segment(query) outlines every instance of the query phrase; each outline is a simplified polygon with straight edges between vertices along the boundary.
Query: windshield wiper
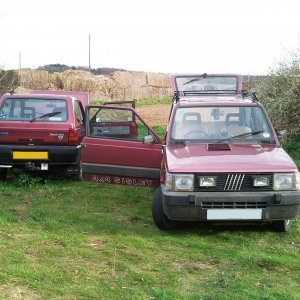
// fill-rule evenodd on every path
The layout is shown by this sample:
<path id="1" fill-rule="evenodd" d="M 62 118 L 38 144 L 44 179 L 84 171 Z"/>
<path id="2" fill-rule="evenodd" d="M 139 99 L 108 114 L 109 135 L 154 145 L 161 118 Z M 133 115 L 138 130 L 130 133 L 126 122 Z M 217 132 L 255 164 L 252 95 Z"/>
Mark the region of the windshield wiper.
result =
<path id="1" fill-rule="evenodd" d="M 217 142 L 218 143 L 220 143 L 230 140 L 237 138 L 247 137 L 249 136 L 253 136 L 259 134 L 263 132 L 263 130 L 259 131 L 249 132 L 246 133 L 237 135 L 223 139 Z"/>
<path id="2" fill-rule="evenodd" d="M 30 120 L 30 124 L 31 123 L 36 120 L 39 119 L 46 117 L 52 117 L 56 115 L 62 113 L 60 112 L 50 112 L 52 113 L 48 113 L 41 116 L 36 117 Z"/>

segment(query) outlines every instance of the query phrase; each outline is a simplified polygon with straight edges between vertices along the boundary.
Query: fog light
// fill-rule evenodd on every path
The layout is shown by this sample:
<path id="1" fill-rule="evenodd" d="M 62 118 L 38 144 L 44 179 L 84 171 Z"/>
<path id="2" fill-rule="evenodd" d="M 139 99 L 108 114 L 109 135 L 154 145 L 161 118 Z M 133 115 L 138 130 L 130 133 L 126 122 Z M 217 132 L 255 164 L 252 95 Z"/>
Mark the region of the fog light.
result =
<path id="1" fill-rule="evenodd" d="M 216 177 L 212 176 L 202 176 L 204 177 L 200 177 L 199 182 L 200 187 L 212 187 L 216 186 Z"/>
<path id="2" fill-rule="evenodd" d="M 258 176 L 253 178 L 253 186 L 256 187 L 264 187 L 269 186 L 270 181 L 269 177 L 263 176 Z"/>

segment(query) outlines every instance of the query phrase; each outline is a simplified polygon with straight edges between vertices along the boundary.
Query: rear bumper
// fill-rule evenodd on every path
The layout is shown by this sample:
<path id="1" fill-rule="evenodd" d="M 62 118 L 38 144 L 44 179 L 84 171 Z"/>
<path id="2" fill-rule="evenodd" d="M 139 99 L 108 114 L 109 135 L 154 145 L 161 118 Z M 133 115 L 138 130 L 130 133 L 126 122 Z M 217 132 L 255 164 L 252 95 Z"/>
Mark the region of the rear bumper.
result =
<path id="1" fill-rule="evenodd" d="M 6 145 L 0 145 L 0 167 L 20 167 L 24 166 L 29 162 L 39 166 L 42 163 L 46 163 L 50 165 L 57 166 L 77 164 L 80 163 L 80 157 L 81 147 L 80 145 L 70 146 L 53 146 L 49 145 L 41 146 L 28 146 Z M 18 159 L 13 159 L 13 151 L 24 152 L 48 152 L 48 159 L 30 159 L 26 158 Z"/>
<path id="2" fill-rule="evenodd" d="M 253 218 L 256 220 L 276 220 L 291 219 L 295 218 L 300 211 L 300 191 L 283 191 L 261 192 L 174 192 L 166 191 L 162 184 L 163 205 L 163 209 L 166 216 L 172 220 L 192 221 L 211 220 L 252 220 L 251 213 L 259 213 L 259 218 Z M 227 218 L 228 213 L 234 215 Z M 250 215 L 249 219 L 246 215 Z M 239 212 L 241 216 L 239 219 Z"/>

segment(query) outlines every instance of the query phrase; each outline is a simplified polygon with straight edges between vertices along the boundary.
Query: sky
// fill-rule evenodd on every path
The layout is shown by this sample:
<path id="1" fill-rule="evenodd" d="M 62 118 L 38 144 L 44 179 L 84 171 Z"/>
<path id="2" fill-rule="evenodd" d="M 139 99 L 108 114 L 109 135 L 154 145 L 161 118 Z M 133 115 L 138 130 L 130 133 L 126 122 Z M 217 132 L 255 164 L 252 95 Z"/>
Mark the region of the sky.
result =
<path id="1" fill-rule="evenodd" d="M 21 68 L 35 68 L 48 64 L 60 63 L 75 66 L 89 66 L 89 34 L 91 38 L 91 68 L 110 67 L 138 71 L 169 73 L 234 73 L 260 75 L 265 74 L 281 60 L 300 48 L 300 1 L 295 0 L 173 0 L 13 0 L 2 0 L 0 11 L 0 67 L 7 69 L 15 69 L 19 67 L 19 52 L 21 56 Z"/>

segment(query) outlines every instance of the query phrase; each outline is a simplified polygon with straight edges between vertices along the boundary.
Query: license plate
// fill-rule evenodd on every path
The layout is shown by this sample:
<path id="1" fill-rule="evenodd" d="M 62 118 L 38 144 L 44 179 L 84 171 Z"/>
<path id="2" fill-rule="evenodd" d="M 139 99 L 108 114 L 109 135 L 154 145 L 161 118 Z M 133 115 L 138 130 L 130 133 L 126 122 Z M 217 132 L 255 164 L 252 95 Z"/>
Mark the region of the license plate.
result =
<path id="1" fill-rule="evenodd" d="M 207 219 L 210 220 L 258 220 L 262 219 L 262 209 L 208 209 L 207 212 Z"/>
<path id="2" fill-rule="evenodd" d="M 48 152 L 34 152 L 18 151 L 14 151 L 13 154 L 13 159 L 37 159 L 35 160 L 44 159 L 48 159 Z"/>

